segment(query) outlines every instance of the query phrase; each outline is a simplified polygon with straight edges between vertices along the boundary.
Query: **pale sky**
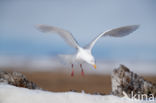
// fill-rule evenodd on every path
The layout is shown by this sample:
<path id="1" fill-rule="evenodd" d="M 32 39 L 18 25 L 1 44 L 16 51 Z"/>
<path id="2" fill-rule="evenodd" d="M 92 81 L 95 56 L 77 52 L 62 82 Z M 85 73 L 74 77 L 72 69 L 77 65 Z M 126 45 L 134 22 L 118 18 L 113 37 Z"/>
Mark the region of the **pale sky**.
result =
<path id="1" fill-rule="evenodd" d="M 125 37 L 121 38 L 102 38 L 98 41 L 93 50 L 93 55 L 98 59 L 110 60 L 114 59 L 116 60 L 120 59 L 133 60 L 156 60 L 156 18 L 156 1 L 154 0 L 91 0 L 30 0 L 0 0 L 0 55 L 6 55 L 4 56 L 13 55 L 47 56 L 51 55 L 54 56 L 58 54 L 64 53 L 65 54 L 71 53 L 75 50 L 69 46 L 57 35 L 44 34 L 35 29 L 35 24 L 46 24 L 56 26 L 67 30 L 71 32 L 80 45 L 85 45 L 102 32 L 108 29 L 115 28 L 120 26 L 137 24 L 141 25 L 139 29 L 133 33 Z"/>

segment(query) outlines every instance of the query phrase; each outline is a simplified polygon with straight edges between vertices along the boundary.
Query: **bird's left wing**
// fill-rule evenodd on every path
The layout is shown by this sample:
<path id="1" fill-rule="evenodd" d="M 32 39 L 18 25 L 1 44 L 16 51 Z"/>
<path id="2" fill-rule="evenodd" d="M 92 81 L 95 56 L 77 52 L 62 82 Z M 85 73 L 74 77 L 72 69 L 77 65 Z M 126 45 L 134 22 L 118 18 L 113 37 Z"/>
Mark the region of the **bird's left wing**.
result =
<path id="1" fill-rule="evenodd" d="M 100 38 L 104 36 L 120 37 L 121 37 L 125 36 L 131 33 L 137 29 L 138 29 L 139 25 L 131 25 L 129 26 L 125 26 L 113 29 L 106 31 L 97 36 L 94 40 L 93 38 L 93 42 L 92 40 L 91 43 L 84 48 L 91 50 L 99 38 Z"/>
<path id="2" fill-rule="evenodd" d="M 57 33 L 58 34 L 62 37 L 63 37 L 66 42 L 71 46 L 77 49 L 79 48 L 79 46 L 77 42 L 74 38 L 71 33 L 67 31 L 60 28 L 59 28 L 52 26 L 45 25 L 41 24 L 40 24 L 36 26 L 39 30 L 46 33 L 53 32 Z"/>

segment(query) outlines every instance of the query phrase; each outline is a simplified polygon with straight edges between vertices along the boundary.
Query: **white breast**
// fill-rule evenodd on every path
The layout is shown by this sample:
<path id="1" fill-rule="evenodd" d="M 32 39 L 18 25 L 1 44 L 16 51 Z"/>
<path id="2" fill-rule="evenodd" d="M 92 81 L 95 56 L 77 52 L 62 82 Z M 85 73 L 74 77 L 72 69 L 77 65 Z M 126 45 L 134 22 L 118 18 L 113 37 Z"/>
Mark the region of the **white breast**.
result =
<path id="1" fill-rule="evenodd" d="M 76 55 L 76 59 L 78 60 L 87 61 L 92 59 L 92 55 L 91 55 L 90 51 L 86 50 L 82 48 L 80 49 L 79 49 Z"/>

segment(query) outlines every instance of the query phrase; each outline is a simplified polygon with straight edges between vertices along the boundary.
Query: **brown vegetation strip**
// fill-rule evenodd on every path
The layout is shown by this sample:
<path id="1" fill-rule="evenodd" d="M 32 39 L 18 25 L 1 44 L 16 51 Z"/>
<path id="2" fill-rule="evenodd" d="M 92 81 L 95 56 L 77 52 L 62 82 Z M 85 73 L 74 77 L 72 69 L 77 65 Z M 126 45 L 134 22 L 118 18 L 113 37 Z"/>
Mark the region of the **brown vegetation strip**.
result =
<path id="1" fill-rule="evenodd" d="M 47 90 L 55 92 L 63 92 L 73 90 L 75 90 L 79 92 L 83 90 L 87 93 L 100 93 L 109 94 L 111 91 L 111 76 L 109 75 L 103 75 L 91 74 L 85 75 L 83 78 L 82 76 L 77 74 L 73 77 L 70 76 L 70 74 L 66 74 L 58 72 L 33 72 L 29 73 L 27 72 L 22 73 L 30 80 L 34 82 L 39 86 L 44 89 Z M 156 83 L 156 76 L 144 76 L 145 78 L 146 79 L 153 82 L 154 83 Z"/>

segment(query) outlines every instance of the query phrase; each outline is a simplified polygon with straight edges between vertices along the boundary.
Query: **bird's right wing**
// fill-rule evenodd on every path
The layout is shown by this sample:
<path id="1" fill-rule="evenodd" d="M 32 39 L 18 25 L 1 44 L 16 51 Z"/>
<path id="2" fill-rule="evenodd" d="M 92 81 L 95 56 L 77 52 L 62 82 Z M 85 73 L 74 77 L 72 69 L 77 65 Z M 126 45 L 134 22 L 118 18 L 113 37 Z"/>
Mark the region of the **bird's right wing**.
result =
<path id="1" fill-rule="evenodd" d="M 137 29 L 138 29 L 139 25 L 132 25 L 128 26 L 125 26 L 113 29 L 106 31 L 97 36 L 94 40 L 93 38 L 93 42 L 92 40 L 91 43 L 85 47 L 86 49 L 91 50 L 99 38 L 106 36 L 117 37 L 122 37 L 127 35 L 131 33 Z"/>
<path id="2" fill-rule="evenodd" d="M 54 32 L 58 34 L 62 37 L 63 37 L 66 42 L 71 46 L 77 49 L 79 48 L 79 46 L 77 42 L 74 38 L 71 33 L 67 31 L 60 28 L 59 28 L 52 26 L 45 25 L 41 24 L 40 24 L 36 26 L 37 28 L 38 29 L 42 32 L 49 33 L 50 32 Z"/>

